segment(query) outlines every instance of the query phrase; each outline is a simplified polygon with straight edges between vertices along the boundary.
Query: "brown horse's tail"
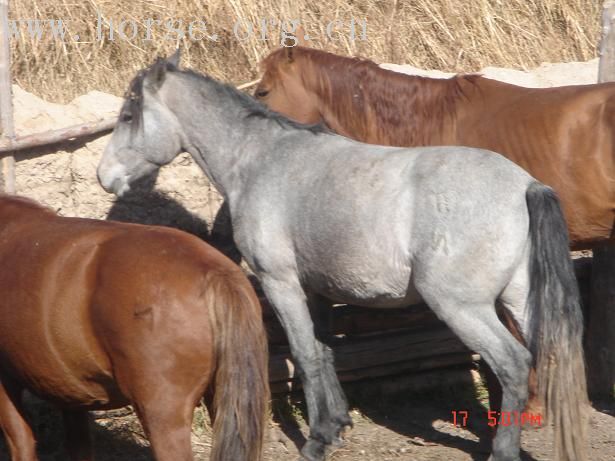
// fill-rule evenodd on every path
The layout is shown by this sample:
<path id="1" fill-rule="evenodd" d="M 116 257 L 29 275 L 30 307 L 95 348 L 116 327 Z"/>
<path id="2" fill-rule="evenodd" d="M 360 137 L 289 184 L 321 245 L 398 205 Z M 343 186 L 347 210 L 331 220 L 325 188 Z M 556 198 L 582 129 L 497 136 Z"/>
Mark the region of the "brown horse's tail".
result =
<path id="1" fill-rule="evenodd" d="M 529 348 L 532 354 L 537 374 L 538 394 L 546 411 L 545 418 L 553 423 L 555 431 L 555 459 L 559 461 L 582 461 L 587 459 L 585 453 L 586 431 L 586 414 L 588 407 L 582 337 L 583 323 L 578 286 L 570 257 L 567 229 L 557 196 L 552 189 L 536 182 L 527 189 L 526 197 L 530 220 L 531 253 L 530 260 L 530 288 L 528 300 L 528 322 Z"/>
<path id="2" fill-rule="evenodd" d="M 268 344 L 263 324 L 261 307 L 252 287 L 243 273 L 236 271 L 213 271 L 207 274 L 205 282 L 205 294 L 212 321 L 212 329 L 215 343 L 216 365 L 213 387 L 213 412 L 214 416 L 213 431 L 213 445 L 210 460 L 215 461 L 258 461 L 262 460 L 263 438 L 267 420 L 270 395 L 268 376 Z"/>

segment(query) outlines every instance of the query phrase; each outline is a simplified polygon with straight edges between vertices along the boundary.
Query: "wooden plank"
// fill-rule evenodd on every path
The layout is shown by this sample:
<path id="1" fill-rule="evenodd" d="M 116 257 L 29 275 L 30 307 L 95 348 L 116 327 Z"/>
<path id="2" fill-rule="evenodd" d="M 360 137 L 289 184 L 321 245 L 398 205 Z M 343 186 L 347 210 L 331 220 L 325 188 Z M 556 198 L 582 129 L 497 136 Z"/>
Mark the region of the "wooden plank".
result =
<path id="1" fill-rule="evenodd" d="M 259 78 L 243 84 L 241 84 L 238 86 L 237 87 L 238 90 L 244 90 L 251 87 L 256 85 L 260 82 L 260 78 Z"/>
<path id="2" fill-rule="evenodd" d="M 464 356 L 467 363 L 472 362 L 472 354 L 448 329 L 442 328 L 437 329 L 405 332 L 394 334 L 387 332 L 377 336 L 372 336 L 356 339 L 344 338 L 331 345 L 334 352 L 336 369 L 341 380 L 355 380 L 396 370 L 403 370 L 408 369 L 408 362 L 418 367 L 419 361 L 425 361 L 423 368 L 439 361 L 438 357 L 445 356 L 452 354 L 458 359 Z M 295 371 L 288 348 L 279 346 L 271 348 L 270 373 L 270 382 L 286 382 L 295 378 Z"/>
<path id="3" fill-rule="evenodd" d="M 105 119 L 74 125 L 67 127 L 14 138 L 15 139 L 4 139 L 0 140 L 0 152 L 4 152 L 20 150 L 48 145 L 81 137 L 89 136 L 111 130 L 113 129 L 116 123 L 117 117 L 111 117 Z"/>
<path id="4" fill-rule="evenodd" d="M 376 392 L 384 394 L 392 394 L 402 392 L 412 392 L 426 389 L 441 388 L 446 388 L 453 389 L 461 385 L 466 386 L 470 386 L 474 383 L 471 370 L 466 366 L 453 366 L 446 368 L 441 368 L 413 373 L 406 373 L 369 378 L 369 387 L 371 392 Z M 272 394 L 279 394 L 297 391 L 301 389 L 301 384 L 271 383 L 270 386 Z"/>
<path id="5" fill-rule="evenodd" d="M 331 335 L 343 335 L 350 338 L 372 334 L 378 334 L 385 331 L 391 333 L 404 330 L 429 328 L 444 325 L 429 309 L 426 305 L 420 305 L 404 309 L 372 309 L 353 306 L 342 306 L 333 308 Z M 265 310 L 264 318 L 270 344 L 287 344 L 286 335 L 277 318 L 273 316 L 266 301 L 261 301 Z"/>
<path id="6" fill-rule="evenodd" d="M 451 353 L 432 357 L 428 357 L 384 365 L 381 365 L 354 370 L 338 371 L 338 376 L 341 382 L 352 382 L 382 378 L 393 380 L 403 375 L 420 383 L 421 377 L 436 370 L 457 369 L 469 370 L 474 367 L 474 363 L 480 359 L 477 354 L 459 353 Z M 287 378 L 283 380 L 284 374 L 271 374 L 270 384 L 272 391 L 276 393 L 294 391 L 301 389 L 301 382 L 294 374 L 294 368 L 290 356 L 274 355 L 271 360 L 270 367 L 279 372 L 283 366 L 279 362 L 283 361 L 289 370 Z"/>
<path id="7" fill-rule="evenodd" d="M 586 355 L 588 379 L 588 391 L 592 399 L 606 399 L 613 398 L 613 391 L 615 384 L 615 247 L 594 249 L 594 253 L 591 284 L 589 318 L 586 334 Z M 615 81 L 615 0 L 608 0 L 603 3 L 602 22 L 602 38 L 599 49 L 600 54 L 598 82 Z"/>
<path id="8" fill-rule="evenodd" d="M 472 370 L 465 366 L 452 366 L 445 368 L 440 368 L 432 370 L 415 373 L 406 373 L 398 375 L 378 378 L 373 378 L 369 380 L 369 386 L 370 392 L 377 392 L 383 395 L 397 394 L 401 392 L 408 393 L 437 388 L 442 389 L 458 390 L 460 387 L 469 388 L 475 383 L 472 374 Z"/>
<path id="9" fill-rule="evenodd" d="M 8 0 L 0 0 L 0 122 L 3 138 L 11 140 L 14 136 L 13 112 L 12 101 L 12 90 L 11 86 L 12 82 L 10 70 L 10 50 L 8 16 Z M 5 193 L 11 194 L 15 193 L 15 160 L 13 154 L 9 153 L 2 156 L 1 163 L 2 188 Z"/>

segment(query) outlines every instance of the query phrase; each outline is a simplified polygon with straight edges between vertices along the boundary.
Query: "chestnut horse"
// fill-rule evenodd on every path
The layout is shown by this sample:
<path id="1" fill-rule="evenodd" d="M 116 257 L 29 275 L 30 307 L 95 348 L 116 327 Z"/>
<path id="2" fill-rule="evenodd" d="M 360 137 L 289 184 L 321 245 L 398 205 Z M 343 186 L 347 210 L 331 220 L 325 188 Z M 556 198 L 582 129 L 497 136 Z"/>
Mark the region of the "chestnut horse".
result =
<path id="1" fill-rule="evenodd" d="M 302 123 L 324 123 L 335 132 L 363 142 L 395 146 L 459 145 L 488 149 L 500 153 L 521 166 L 535 178 L 556 189 L 566 217 L 572 249 L 582 249 L 615 242 L 615 83 L 598 84 L 539 89 L 521 87 L 485 78 L 476 74 L 458 75 L 447 80 L 407 75 L 384 69 L 369 60 L 341 56 L 301 46 L 276 49 L 261 62 L 263 75 L 254 95 L 272 109 Z M 501 396 L 497 379 L 487 373 L 492 408 L 498 409 Z M 535 376 L 531 372 L 528 411 L 539 411 L 536 395 Z M 507 311 L 500 311 L 502 319 L 512 333 L 522 342 L 521 335 Z"/>
<path id="2" fill-rule="evenodd" d="M 29 199 L 0 195 L 0 416 L 0 422 L 14 461 L 32 461 L 37 459 L 32 431 L 25 417 L 21 398 L 24 388 L 63 407 L 67 450 L 72 461 L 92 460 L 87 425 L 87 410 L 113 409 L 132 403 L 151 443 L 156 461 L 193 460 L 190 440 L 193 410 L 203 396 L 214 420 L 211 460 L 260 460 L 269 396 L 267 373 L 267 346 L 258 299 L 241 269 L 216 250 L 192 235 L 168 228 L 86 219 L 60 217 Z"/>
<path id="3" fill-rule="evenodd" d="M 396 146 L 458 145 L 483 148 L 500 153 L 522 167 L 538 180 L 554 188 L 562 203 L 573 249 L 589 248 L 607 241 L 615 242 L 615 83 L 610 83 L 549 88 L 525 88 L 485 78 L 477 74 L 461 74 L 449 79 L 438 79 L 407 75 L 381 68 L 373 61 L 340 56 L 310 48 L 298 46 L 275 50 L 262 61 L 263 76 L 254 95 L 272 109 L 302 123 L 324 123 L 335 132 L 366 143 Z"/>

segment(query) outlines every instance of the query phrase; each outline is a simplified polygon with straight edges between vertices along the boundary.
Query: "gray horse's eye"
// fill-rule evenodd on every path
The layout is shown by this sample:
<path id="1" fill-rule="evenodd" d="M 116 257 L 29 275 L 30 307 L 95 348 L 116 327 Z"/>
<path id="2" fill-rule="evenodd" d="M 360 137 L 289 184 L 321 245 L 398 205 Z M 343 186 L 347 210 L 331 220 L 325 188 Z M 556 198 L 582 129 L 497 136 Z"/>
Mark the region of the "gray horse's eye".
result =
<path id="1" fill-rule="evenodd" d="M 132 114 L 128 113 L 123 113 L 121 114 L 120 115 L 120 121 L 130 123 L 132 120 Z"/>

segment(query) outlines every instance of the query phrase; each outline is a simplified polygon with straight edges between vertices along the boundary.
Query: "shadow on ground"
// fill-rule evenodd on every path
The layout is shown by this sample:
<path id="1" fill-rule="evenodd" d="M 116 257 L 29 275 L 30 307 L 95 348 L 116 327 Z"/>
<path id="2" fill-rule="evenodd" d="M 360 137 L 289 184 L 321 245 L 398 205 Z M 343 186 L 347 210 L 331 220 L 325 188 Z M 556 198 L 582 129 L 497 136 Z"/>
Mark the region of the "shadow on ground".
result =
<path id="1" fill-rule="evenodd" d="M 37 453 L 40 461 L 56 461 L 68 459 L 64 447 L 64 432 L 61 412 L 53 406 L 43 401 L 29 399 L 26 407 L 27 417 L 31 423 L 37 444 Z M 90 414 L 90 430 L 93 440 L 93 446 L 97 461 L 153 461 L 153 457 L 149 448 L 134 441 L 132 432 L 140 428 L 126 427 L 125 431 L 119 432 L 115 430 L 106 429 L 102 424 L 94 422 L 94 415 Z M 4 436 L 0 441 L 0 461 L 11 461 Z"/>
<path id="2" fill-rule="evenodd" d="M 162 192 L 154 188 L 158 174 L 157 172 L 137 181 L 131 186 L 131 190 L 116 200 L 107 215 L 107 220 L 172 227 L 182 230 L 197 236 L 204 240 L 208 240 L 209 232 L 207 223 L 187 210 L 181 203 Z"/>
<path id="3" fill-rule="evenodd" d="M 207 222 L 190 212 L 178 201 L 163 192 L 155 189 L 158 171 L 137 181 L 131 186 L 131 190 L 116 200 L 105 218 L 109 220 L 151 225 L 157 225 L 171 227 L 193 234 L 215 247 L 235 262 L 239 262 L 241 257 L 233 242 L 232 229 L 228 212 L 228 207 L 224 204 L 216 216 L 212 229 L 209 229 Z"/>
<path id="4" fill-rule="evenodd" d="M 486 390 L 475 388 L 470 371 L 467 369 L 467 380 L 456 380 L 451 386 L 443 385 L 437 388 L 417 391 L 389 392 L 390 388 L 395 386 L 396 377 L 391 377 L 344 384 L 351 411 L 355 410 L 369 421 L 379 426 L 385 427 L 408 439 L 409 443 L 421 446 L 439 445 L 460 450 L 468 454 L 473 460 L 482 461 L 487 460 L 490 454 L 492 436 L 491 429 L 487 424 Z M 294 392 L 290 396 L 274 395 L 272 405 L 273 421 L 278 424 L 280 429 L 296 446 L 299 451 L 306 441 L 307 429 L 307 412 L 302 392 Z M 474 437 L 468 437 L 467 432 L 451 430 L 454 423 L 453 411 L 457 411 L 457 424 L 462 425 L 462 411 L 468 411 L 467 422 L 464 426 Z M 521 457 L 522 461 L 534 461 L 534 458 L 522 450 Z M 357 430 L 356 426 L 350 435 Z"/>

